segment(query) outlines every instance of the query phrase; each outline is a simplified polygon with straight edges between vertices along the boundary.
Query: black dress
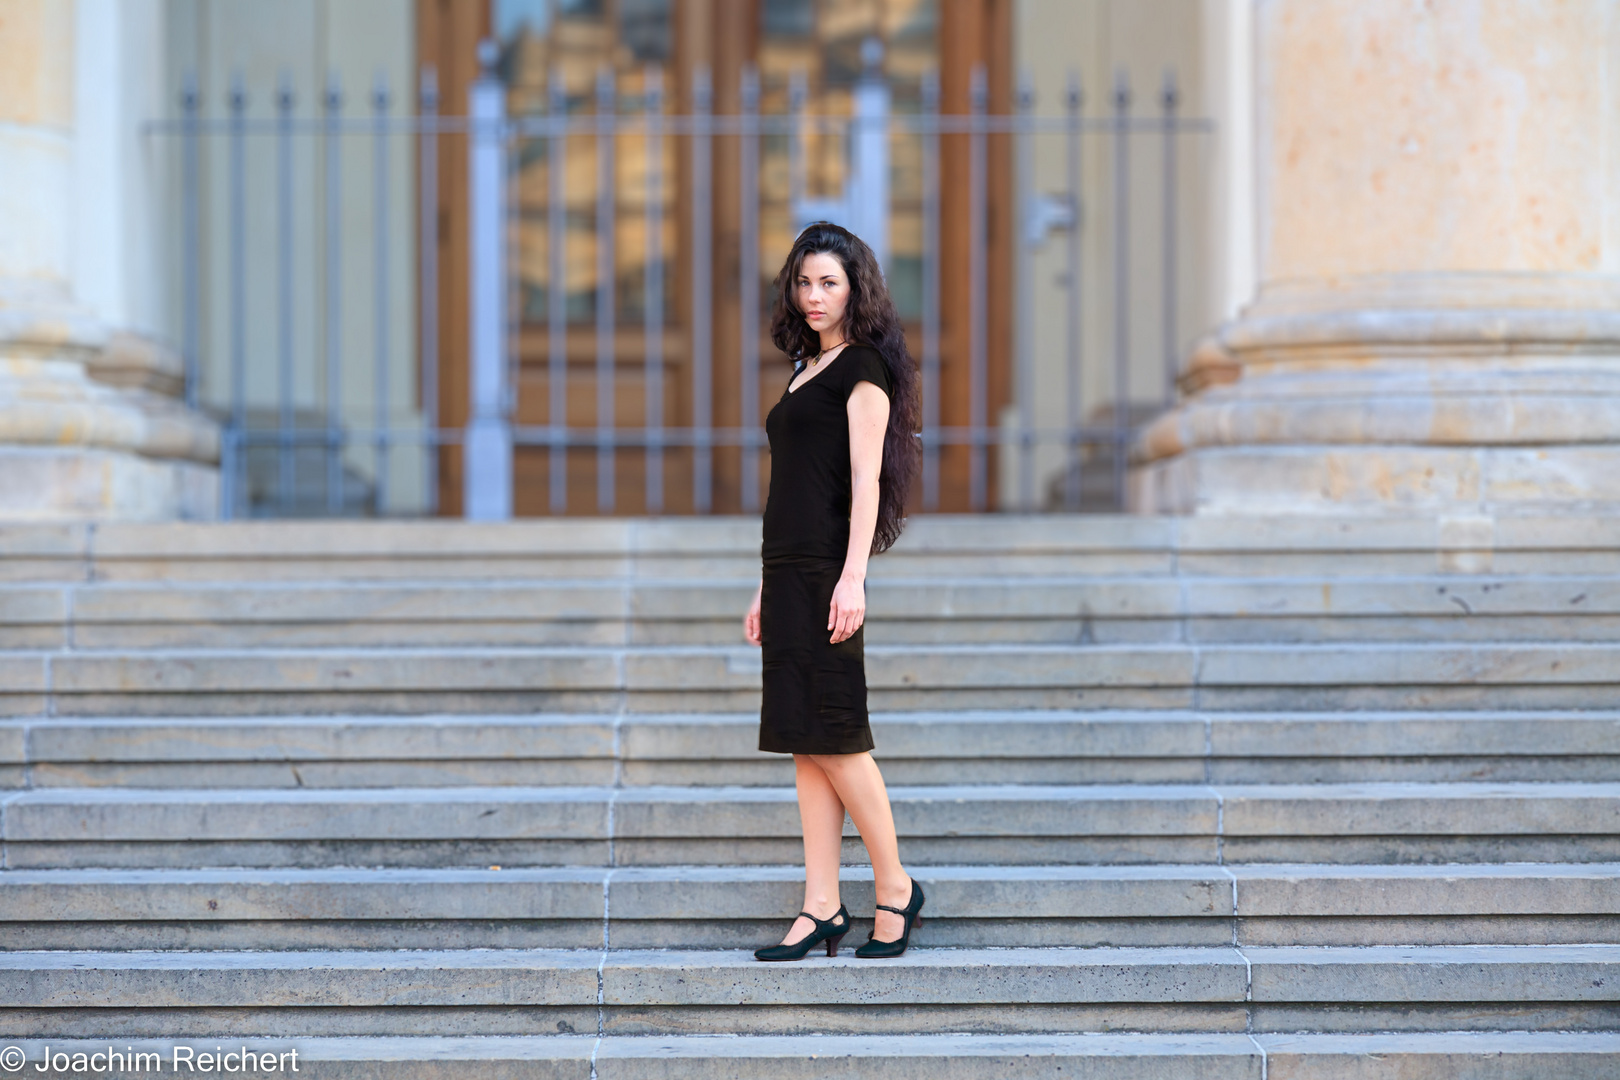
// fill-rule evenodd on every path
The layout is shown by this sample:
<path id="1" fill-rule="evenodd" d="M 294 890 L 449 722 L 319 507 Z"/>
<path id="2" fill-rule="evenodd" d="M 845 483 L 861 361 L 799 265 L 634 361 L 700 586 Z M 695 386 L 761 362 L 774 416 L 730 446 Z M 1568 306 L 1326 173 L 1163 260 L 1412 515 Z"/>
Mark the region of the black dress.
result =
<path id="1" fill-rule="evenodd" d="M 771 455 L 770 484 L 763 525 L 760 629 L 763 679 L 759 750 L 775 753 L 854 754 L 874 748 L 868 718 L 864 664 L 864 627 L 835 645 L 827 626 L 833 591 L 843 570 L 849 538 L 852 487 L 847 402 L 856 382 L 869 381 L 892 394 L 887 367 L 880 354 L 869 346 L 850 344 L 828 361 L 826 367 L 793 391 L 785 390 L 765 420 Z"/>

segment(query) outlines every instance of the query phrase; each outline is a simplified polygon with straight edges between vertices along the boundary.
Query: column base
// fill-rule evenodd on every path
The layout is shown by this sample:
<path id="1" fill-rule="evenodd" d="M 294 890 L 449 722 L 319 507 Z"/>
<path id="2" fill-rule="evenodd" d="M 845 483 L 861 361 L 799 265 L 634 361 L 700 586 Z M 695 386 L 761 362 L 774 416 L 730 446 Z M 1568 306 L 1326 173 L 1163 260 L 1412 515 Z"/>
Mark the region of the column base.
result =
<path id="1" fill-rule="evenodd" d="M 66 301 L 60 289 L 24 287 L 0 277 L 0 521 L 133 520 L 213 519 L 219 516 L 221 430 L 212 420 L 176 399 L 182 383 L 180 358 L 154 341 L 110 330 Z"/>
<path id="2" fill-rule="evenodd" d="M 1620 512 L 1620 444 L 1570 445 L 1549 446 L 1447 447 L 1413 445 L 1200 447 L 1174 457 L 1133 466 L 1127 478 L 1127 505 L 1133 512 L 1148 514 L 1271 514 L 1398 515 L 1416 512 L 1555 513 Z"/>
<path id="3" fill-rule="evenodd" d="M 1246 513 L 1577 512 L 1620 508 L 1620 277 L 1604 275 L 1446 274 L 1436 273 L 1269 285 L 1237 321 L 1224 325 L 1196 355 L 1183 384 L 1187 399 L 1142 429 L 1132 448 L 1127 503 L 1136 511 L 1156 513 Z"/>
<path id="4" fill-rule="evenodd" d="M 122 520 L 151 521 L 183 519 L 208 520 L 219 516 L 219 470 L 212 466 L 182 460 L 146 458 L 138 454 L 90 447 L 50 447 L 0 446 L 0 521 Z"/>

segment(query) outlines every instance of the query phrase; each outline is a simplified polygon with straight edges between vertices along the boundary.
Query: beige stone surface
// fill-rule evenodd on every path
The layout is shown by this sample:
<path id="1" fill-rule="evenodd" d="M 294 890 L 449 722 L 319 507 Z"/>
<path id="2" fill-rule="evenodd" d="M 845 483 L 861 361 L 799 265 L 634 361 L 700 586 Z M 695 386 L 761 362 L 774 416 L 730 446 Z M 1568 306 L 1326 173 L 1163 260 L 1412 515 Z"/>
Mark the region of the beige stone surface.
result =
<path id="1" fill-rule="evenodd" d="M 1608 79 L 1620 30 L 1608 0 L 1477 0 L 1416 5 L 1395 0 L 1274 0 L 1259 5 L 1260 170 L 1264 199 L 1260 260 L 1268 282 L 1408 271 L 1612 272 L 1620 268 L 1607 221 L 1616 195 L 1604 190 L 1602 160 L 1620 141 L 1620 118 Z"/>
<path id="2" fill-rule="evenodd" d="M 218 471 L 213 467 L 192 462 L 154 459 L 123 451 L 12 446 L 0 442 L 0 517 L 12 521 L 74 519 L 206 519 L 218 515 Z"/>
<path id="3" fill-rule="evenodd" d="M 1148 426 L 1134 446 L 1129 501 L 1139 512 L 1185 513 L 1531 507 L 1557 511 L 1620 499 L 1615 456 L 1620 423 L 1620 207 L 1613 162 L 1620 153 L 1620 112 L 1607 71 L 1620 44 L 1620 20 L 1605 0 L 1546 3 L 1493 0 L 1415 6 L 1395 0 L 1267 0 L 1256 10 L 1260 291 L 1238 319 L 1218 329 L 1203 353 L 1232 357 L 1240 378 L 1184 380 L 1189 400 Z"/>
<path id="4" fill-rule="evenodd" d="M 35 302 L 6 303 L 6 290 L 0 288 L 0 462 L 0 520 L 26 520 L 211 518 L 217 516 L 220 433 L 216 424 L 161 392 L 140 386 L 118 387 L 91 379 L 85 363 L 105 350 L 106 332 L 72 307 Z"/>
<path id="5" fill-rule="evenodd" d="M 75 4 L 65 0 L 0 0 L 0 177 L 0 360 L 0 520 L 208 518 L 217 514 L 217 478 L 210 466 L 220 458 L 220 436 L 215 424 L 174 400 L 179 364 L 171 351 L 107 325 L 74 294 L 75 261 L 95 257 L 75 247 L 75 224 L 86 230 L 75 205 L 77 172 L 95 157 L 97 133 L 75 129 Z"/>
<path id="6" fill-rule="evenodd" d="M 0 264 L 0 326 L 9 319 L 9 298 L 18 293 L 58 297 L 68 274 L 72 157 L 74 4 L 63 0 L 0 0 L 0 176 Z"/>
<path id="7" fill-rule="evenodd" d="M 0 122 L 65 128 L 72 122 L 72 67 L 51 63 L 52 59 L 70 53 L 73 36 L 74 5 L 57 0 L 0 0 L 0 99 Z"/>
<path id="8" fill-rule="evenodd" d="M 172 397 L 181 397 L 184 389 L 183 359 L 178 352 L 147 336 L 129 333 L 118 333 L 110 336 L 105 349 L 90 358 L 87 372 L 97 381 L 119 387 L 146 389 Z"/>
<path id="9" fill-rule="evenodd" d="M 122 390 L 98 384 L 88 377 L 82 364 L 67 360 L 38 360 L 0 354 L 0 441 L 8 444 L 99 446 L 129 451 L 156 458 L 173 458 L 211 463 L 219 460 L 220 440 L 216 425 L 162 395 L 143 390 Z"/>

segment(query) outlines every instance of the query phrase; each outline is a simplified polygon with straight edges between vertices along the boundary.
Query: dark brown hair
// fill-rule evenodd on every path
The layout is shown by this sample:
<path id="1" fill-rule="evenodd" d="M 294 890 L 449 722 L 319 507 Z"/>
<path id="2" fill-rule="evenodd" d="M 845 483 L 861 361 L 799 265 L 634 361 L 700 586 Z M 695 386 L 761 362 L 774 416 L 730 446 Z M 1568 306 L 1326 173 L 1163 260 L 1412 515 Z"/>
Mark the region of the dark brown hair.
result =
<path id="1" fill-rule="evenodd" d="M 890 406 L 879 479 L 879 504 L 871 554 L 884 552 L 897 540 L 905 523 L 904 508 L 921 462 L 919 434 L 920 394 L 917 366 L 907 348 L 900 320 L 873 252 L 866 243 L 843 227 L 823 221 L 811 224 L 800 233 L 775 280 L 771 335 L 772 342 L 796 363 L 820 350 L 820 334 L 810 327 L 796 303 L 796 285 L 806 255 L 831 254 L 839 260 L 850 286 L 843 324 L 845 341 L 874 348 L 885 362 L 891 382 Z"/>

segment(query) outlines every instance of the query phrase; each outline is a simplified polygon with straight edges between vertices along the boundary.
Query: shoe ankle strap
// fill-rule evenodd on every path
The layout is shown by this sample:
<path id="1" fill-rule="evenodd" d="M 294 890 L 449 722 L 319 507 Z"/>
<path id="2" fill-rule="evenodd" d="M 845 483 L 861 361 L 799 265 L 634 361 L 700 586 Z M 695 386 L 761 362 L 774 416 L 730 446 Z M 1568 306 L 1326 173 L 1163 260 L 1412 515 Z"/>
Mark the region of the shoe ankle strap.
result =
<path id="1" fill-rule="evenodd" d="M 834 915 L 825 920 L 819 919 L 807 911 L 802 911 L 798 913 L 808 918 L 819 927 L 826 925 L 837 925 L 841 922 L 840 917 L 845 915 L 845 910 L 842 905 Z"/>

